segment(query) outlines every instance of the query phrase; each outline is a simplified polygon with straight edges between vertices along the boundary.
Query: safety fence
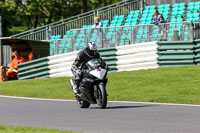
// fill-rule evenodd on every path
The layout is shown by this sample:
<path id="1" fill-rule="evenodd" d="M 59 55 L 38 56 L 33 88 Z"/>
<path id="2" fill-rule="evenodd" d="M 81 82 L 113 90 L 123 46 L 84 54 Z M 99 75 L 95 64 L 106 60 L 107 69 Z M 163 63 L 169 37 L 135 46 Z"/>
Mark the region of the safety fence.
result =
<path id="1" fill-rule="evenodd" d="M 96 28 L 87 28 L 75 29 L 71 29 L 69 33 L 69 38 L 65 39 L 53 39 L 49 40 L 50 44 L 50 51 L 51 51 L 50 55 L 62 54 L 63 53 L 81 50 L 88 42 L 95 42 L 99 48 L 113 47 L 131 44 L 143 43 L 147 42 L 164 40 L 165 42 L 166 40 L 171 41 L 175 40 L 184 41 L 193 40 L 194 36 L 193 27 L 194 25 L 190 22 L 176 22 L 174 23 L 166 23 L 158 25 L 150 24 L 146 24 L 127 26 L 106 27 Z M 177 31 L 177 34 L 174 33 L 174 31 Z"/>
<path id="2" fill-rule="evenodd" d="M 104 61 L 107 63 L 111 70 L 111 72 L 116 71 L 128 71 L 144 69 L 156 68 L 158 67 L 157 62 L 157 53 L 156 55 L 157 46 L 156 42 L 149 42 L 151 43 L 135 44 L 131 45 L 114 47 L 108 48 L 103 48 L 98 50 L 100 53 Z M 71 66 L 76 56 L 77 52 L 69 52 L 69 53 L 51 56 L 44 58 L 39 59 L 21 64 L 17 65 L 19 66 L 19 70 L 18 77 L 20 80 L 25 79 L 52 77 L 54 77 L 73 76 L 71 72 Z"/>

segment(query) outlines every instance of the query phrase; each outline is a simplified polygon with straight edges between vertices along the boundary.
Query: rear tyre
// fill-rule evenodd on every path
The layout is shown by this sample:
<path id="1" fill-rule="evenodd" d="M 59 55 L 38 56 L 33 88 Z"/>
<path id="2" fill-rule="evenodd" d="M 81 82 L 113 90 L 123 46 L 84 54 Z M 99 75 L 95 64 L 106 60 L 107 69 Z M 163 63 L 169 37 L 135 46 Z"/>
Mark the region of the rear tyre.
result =
<path id="1" fill-rule="evenodd" d="M 102 82 L 100 85 L 99 83 L 99 90 L 98 88 L 99 96 L 99 97 L 97 101 L 98 104 L 101 108 L 102 109 L 106 108 L 107 104 L 107 95 L 105 86 Z"/>
<path id="2" fill-rule="evenodd" d="M 88 102 L 83 100 L 79 98 L 75 98 L 77 99 L 77 104 L 78 104 L 80 108 L 88 108 L 90 106 L 90 102 L 89 104 Z"/>

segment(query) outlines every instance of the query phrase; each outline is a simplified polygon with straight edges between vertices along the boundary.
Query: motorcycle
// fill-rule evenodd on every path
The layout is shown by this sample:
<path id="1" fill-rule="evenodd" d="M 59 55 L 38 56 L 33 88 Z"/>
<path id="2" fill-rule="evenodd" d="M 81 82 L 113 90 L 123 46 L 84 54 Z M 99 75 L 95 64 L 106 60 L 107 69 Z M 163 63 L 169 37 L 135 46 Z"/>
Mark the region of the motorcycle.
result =
<path id="1" fill-rule="evenodd" d="M 80 93 L 76 94 L 76 99 L 78 104 L 80 108 L 87 108 L 91 105 L 89 104 L 98 104 L 98 106 L 102 108 L 106 108 L 107 104 L 107 94 L 106 90 L 107 78 L 107 73 L 108 69 L 107 65 L 104 65 L 103 61 L 99 59 L 93 59 L 84 64 L 82 68 L 83 76 L 82 80 L 80 83 L 79 88 L 79 92 Z M 72 79 L 70 79 L 70 83 L 72 88 L 72 90 L 75 85 L 75 81 Z"/>

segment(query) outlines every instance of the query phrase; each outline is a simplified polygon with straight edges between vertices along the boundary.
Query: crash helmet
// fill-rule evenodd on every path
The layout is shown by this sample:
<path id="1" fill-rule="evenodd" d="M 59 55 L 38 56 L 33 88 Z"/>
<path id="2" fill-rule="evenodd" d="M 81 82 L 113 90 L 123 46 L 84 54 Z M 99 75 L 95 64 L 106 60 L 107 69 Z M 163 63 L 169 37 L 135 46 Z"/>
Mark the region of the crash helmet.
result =
<path id="1" fill-rule="evenodd" d="M 86 45 L 85 50 L 85 52 L 90 56 L 95 56 L 97 53 L 97 48 L 95 43 L 94 42 L 90 42 Z"/>

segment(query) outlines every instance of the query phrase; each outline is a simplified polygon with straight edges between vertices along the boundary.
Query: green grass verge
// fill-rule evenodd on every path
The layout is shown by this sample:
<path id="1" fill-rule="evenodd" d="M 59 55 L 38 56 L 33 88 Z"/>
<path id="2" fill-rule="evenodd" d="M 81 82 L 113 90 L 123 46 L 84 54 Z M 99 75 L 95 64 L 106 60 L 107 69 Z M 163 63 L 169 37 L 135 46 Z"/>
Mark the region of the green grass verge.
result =
<path id="1" fill-rule="evenodd" d="M 53 129 L 39 128 L 26 127 L 14 126 L 8 126 L 0 125 L 0 133 L 81 133 L 81 132 L 65 131 Z"/>
<path id="2" fill-rule="evenodd" d="M 108 100 L 138 101 L 145 102 L 157 102 L 172 103 L 195 104 L 200 104 L 200 66 L 188 66 L 186 67 L 180 67 L 162 68 L 156 69 L 135 71 L 129 72 L 113 72 L 108 74 L 108 83 L 107 90 L 109 95 Z M 69 83 L 69 78 L 59 78 L 37 79 L 32 80 L 12 81 L 0 83 L 0 95 L 22 96 L 29 97 L 53 98 L 60 99 L 75 99 Z"/>

